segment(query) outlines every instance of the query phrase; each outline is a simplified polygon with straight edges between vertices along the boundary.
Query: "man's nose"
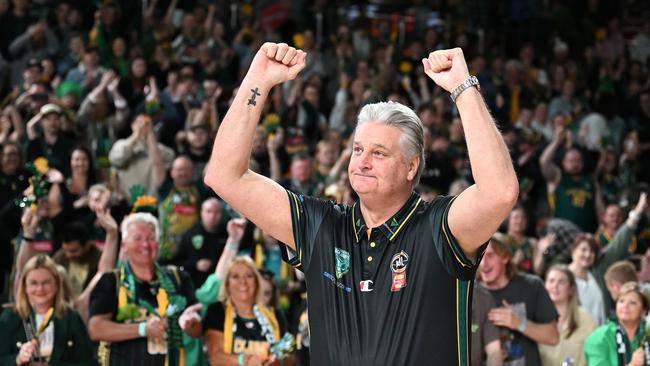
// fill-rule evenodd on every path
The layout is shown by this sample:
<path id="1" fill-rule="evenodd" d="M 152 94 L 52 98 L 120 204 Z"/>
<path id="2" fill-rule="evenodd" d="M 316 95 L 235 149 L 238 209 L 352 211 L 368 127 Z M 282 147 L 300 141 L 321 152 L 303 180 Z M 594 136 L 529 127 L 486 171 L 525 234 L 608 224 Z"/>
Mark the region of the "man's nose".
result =
<path id="1" fill-rule="evenodd" d="M 368 170 L 372 167 L 371 160 L 371 156 L 369 152 L 363 152 L 359 158 L 359 165 L 360 169 L 364 170 Z"/>

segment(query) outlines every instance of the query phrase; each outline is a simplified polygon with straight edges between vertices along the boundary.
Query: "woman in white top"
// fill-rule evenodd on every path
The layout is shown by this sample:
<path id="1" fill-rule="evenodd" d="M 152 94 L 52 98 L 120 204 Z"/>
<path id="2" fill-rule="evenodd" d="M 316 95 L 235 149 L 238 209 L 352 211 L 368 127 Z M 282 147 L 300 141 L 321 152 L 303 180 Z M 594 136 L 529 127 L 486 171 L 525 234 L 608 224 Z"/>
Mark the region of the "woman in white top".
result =
<path id="1" fill-rule="evenodd" d="M 581 234 L 576 237 L 571 247 L 571 253 L 572 261 L 568 267 L 575 277 L 578 293 L 579 302 L 586 311 L 589 312 L 593 320 L 597 326 L 604 324 L 606 319 L 603 293 L 594 276 L 590 271 L 599 253 L 600 249 L 599 245 L 591 235 L 587 234 Z"/>
<path id="2" fill-rule="evenodd" d="M 604 324 L 609 309 L 613 307 L 613 303 L 607 290 L 604 279 L 604 275 L 608 267 L 617 261 L 625 259 L 629 256 L 629 248 L 633 241 L 633 235 L 639 220 L 647 206 L 647 194 L 642 192 L 634 209 L 630 211 L 628 218 L 624 224 L 619 227 L 611 241 L 607 244 L 606 249 L 600 254 L 600 246 L 591 234 L 580 234 L 574 240 L 571 247 L 572 263 L 568 266 L 576 278 L 579 300 L 582 307 L 590 313 L 597 326 Z"/>
<path id="3" fill-rule="evenodd" d="M 553 346 L 540 344 L 538 346 L 543 366 L 557 366 L 566 364 L 577 366 L 587 366 L 584 355 L 583 348 L 585 340 L 596 328 L 589 314 L 577 304 L 577 289 L 574 275 L 566 265 L 555 265 L 548 270 L 545 282 L 545 287 L 559 314 L 557 325 L 560 336 L 559 344 Z"/>

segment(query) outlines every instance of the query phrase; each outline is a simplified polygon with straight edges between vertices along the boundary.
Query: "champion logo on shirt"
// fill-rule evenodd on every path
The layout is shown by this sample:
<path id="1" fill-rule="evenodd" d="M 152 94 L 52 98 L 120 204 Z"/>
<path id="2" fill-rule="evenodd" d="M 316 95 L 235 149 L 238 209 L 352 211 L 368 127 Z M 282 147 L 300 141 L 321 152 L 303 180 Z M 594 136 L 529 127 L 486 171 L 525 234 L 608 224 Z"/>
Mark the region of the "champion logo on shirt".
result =
<path id="1" fill-rule="evenodd" d="M 373 286 L 373 281 L 371 280 L 364 280 L 360 281 L 360 291 L 363 292 L 369 292 L 373 291 L 372 284 Z"/>

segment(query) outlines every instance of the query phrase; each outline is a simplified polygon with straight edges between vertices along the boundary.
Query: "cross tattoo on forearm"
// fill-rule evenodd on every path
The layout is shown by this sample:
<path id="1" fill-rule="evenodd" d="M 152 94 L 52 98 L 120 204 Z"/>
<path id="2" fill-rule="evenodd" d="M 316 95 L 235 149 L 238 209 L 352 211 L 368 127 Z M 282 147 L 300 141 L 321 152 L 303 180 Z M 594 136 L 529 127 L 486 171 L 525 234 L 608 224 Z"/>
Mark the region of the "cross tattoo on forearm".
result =
<path id="1" fill-rule="evenodd" d="M 260 96 L 261 95 L 259 92 L 259 88 L 256 87 L 255 89 L 251 89 L 252 94 L 253 92 L 252 96 L 248 101 L 247 105 L 251 105 L 256 106 L 256 96 Z"/>

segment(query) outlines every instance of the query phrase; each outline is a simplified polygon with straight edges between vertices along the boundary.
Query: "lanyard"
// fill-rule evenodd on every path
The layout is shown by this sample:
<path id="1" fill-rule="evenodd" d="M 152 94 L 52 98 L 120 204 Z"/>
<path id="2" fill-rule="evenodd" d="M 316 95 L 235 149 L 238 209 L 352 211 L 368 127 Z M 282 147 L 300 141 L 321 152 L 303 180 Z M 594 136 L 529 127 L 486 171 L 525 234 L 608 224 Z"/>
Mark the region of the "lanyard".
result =
<path id="1" fill-rule="evenodd" d="M 35 333 L 34 331 L 34 327 L 36 324 L 35 317 L 32 315 L 28 321 L 23 320 L 23 325 L 25 332 L 27 342 L 35 342 L 35 349 L 30 359 L 33 361 L 37 361 L 41 360 L 40 351 L 38 340 L 39 336 L 45 331 L 51 322 L 53 317 L 54 308 L 49 308 L 45 315 L 43 320 Z"/>

